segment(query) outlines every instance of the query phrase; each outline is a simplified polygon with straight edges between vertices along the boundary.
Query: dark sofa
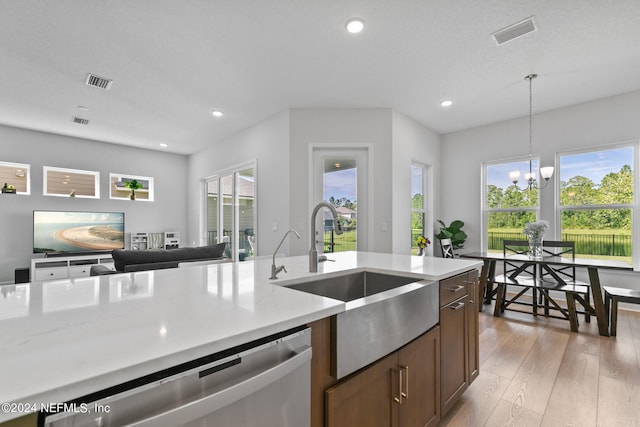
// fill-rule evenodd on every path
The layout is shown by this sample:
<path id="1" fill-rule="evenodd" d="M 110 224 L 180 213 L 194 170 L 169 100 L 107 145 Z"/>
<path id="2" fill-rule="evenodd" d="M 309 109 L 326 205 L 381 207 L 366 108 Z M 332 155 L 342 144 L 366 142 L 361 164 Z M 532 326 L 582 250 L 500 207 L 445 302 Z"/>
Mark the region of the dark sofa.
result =
<path id="1" fill-rule="evenodd" d="M 188 262 L 214 260 L 222 259 L 226 244 L 224 242 L 216 245 L 197 247 L 189 247 L 166 250 L 127 250 L 123 249 L 111 251 L 114 262 L 115 271 L 103 265 L 95 265 L 91 267 L 90 275 L 93 276 L 139 271 L 175 268 L 181 263 Z"/>

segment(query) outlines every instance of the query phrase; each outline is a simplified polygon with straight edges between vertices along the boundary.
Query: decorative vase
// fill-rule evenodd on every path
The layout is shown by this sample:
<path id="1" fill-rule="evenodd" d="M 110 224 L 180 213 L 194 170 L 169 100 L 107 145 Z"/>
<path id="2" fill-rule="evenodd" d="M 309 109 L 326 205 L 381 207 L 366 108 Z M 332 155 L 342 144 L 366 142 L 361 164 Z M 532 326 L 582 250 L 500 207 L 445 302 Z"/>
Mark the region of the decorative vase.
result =
<path id="1" fill-rule="evenodd" d="M 419 248 L 418 256 L 424 256 L 424 248 Z"/>
<path id="2" fill-rule="evenodd" d="M 543 253 L 542 249 L 543 245 L 543 240 L 542 236 L 530 236 L 529 239 L 529 257 L 537 259 L 542 257 Z"/>
<path id="3" fill-rule="evenodd" d="M 136 196 L 134 192 L 132 191 L 130 195 L 130 200 L 136 200 Z"/>

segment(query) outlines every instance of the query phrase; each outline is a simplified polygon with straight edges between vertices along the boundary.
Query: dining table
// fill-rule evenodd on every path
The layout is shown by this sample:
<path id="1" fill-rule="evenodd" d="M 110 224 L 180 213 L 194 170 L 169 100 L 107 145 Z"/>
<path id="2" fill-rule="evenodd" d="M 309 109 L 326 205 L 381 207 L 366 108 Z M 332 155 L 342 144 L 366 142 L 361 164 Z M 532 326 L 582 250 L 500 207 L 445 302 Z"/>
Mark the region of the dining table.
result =
<path id="1" fill-rule="evenodd" d="M 579 303 L 584 309 L 587 314 L 596 316 L 600 336 L 609 336 L 609 321 L 604 302 L 602 287 L 599 276 L 599 269 L 623 271 L 633 271 L 632 265 L 623 261 L 573 257 L 553 256 L 532 257 L 525 254 L 506 254 L 502 252 L 474 251 L 459 254 L 460 258 L 476 259 L 484 261 L 480 274 L 480 289 L 484 291 L 484 304 L 490 304 L 495 293 L 493 286 L 497 261 L 503 262 L 507 261 L 514 263 L 520 262 L 534 265 L 551 270 L 555 267 L 567 267 L 586 268 L 588 272 L 590 289 L 592 297 L 590 301 L 574 293 L 572 300 L 567 300 L 571 330 L 578 333 L 578 324 L 574 306 L 572 311 L 571 304 Z M 500 316 L 500 307 L 496 306 L 494 310 L 494 316 Z M 562 277 L 555 277 L 558 281 L 563 282 Z"/>

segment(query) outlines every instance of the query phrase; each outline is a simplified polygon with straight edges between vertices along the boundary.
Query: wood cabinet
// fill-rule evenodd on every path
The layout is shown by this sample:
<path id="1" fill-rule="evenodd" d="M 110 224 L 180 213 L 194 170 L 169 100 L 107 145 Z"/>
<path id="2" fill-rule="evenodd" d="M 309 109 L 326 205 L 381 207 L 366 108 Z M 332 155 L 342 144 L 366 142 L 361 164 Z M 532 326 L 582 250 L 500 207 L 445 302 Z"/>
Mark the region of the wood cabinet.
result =
<path id="1" fill-rule="evenodd" d="M 441 342 L 441 414 L 446 414 L 460 397 L 479 373 L 478 348 L 478 325 L 477 274 L 475 271 L 463 273 L 441 281 L 440 286 L 440 320 Z"/>
<path id="2" fill-rule="evenodd" d="M 478 298 L 478 278 L 475 269 L 441 281 L 439 285 L 439 306 L 440 324 L 398 350 L 338 382 L 330 373 L 331 328 L 329 318 L 312 323 L 312 344 L 313 348 L 312 375 L 311 427 L 358 426 L 435 426 L 457 401 L 479 373 L 478 324 L 478 304 L 483 303 Z"/>
<path id="3" fill-rule="evenodd" d="M 437 326 L 395 352 L 381 359 L 325 391 L 326 426 L 331 427 L 363 425 L 370 426 L 398 426 L 402 427 L 435 426 L 440 419 L 440 332 Z"/>
<path id="4" fill-rule="evenodd" d="M 468 272 L 469 275 L 467 284 L 468 298 L 467 312 L 468 322 L 468 370 L 469 376 L 468 381 L 469 385 L 478 377 L 479 373 L 479 305 L 482 304 L 481 295 L 479 295 L 479 282 L 477 272 Z"/>

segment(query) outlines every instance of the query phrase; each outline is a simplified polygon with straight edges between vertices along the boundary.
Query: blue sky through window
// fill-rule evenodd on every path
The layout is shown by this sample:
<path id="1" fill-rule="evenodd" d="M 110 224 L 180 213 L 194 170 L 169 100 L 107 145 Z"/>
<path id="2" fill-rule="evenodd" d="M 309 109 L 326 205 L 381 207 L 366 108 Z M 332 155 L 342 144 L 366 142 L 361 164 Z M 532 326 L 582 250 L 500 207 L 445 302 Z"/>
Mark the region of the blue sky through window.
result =
<path id="1" fill-rule="evenodd" d="M 422 176 L 423 168 L 413 165 L 412 164 L 411 173 L 411 198 L 417 194 L 423 194 L 423 187 L 422 189 L 423 181 Z"/>
<path id="2" fill-rule="evenodd" d="M 611 172 L 618 172 L 625 165 L 630 165 L 633 171 L 633 147 L 624 147 L 576 154 L 562 155 L 560 161 L 560 171 L 554 171 L 554 175 L 560 172 L 560 181 L 567 181 L 573 177 L 578 175 L 587 177 L 598 185 L 604 176 Z M 504 189 L 512 184 L 509 178 L 509 172 L 516 169 L 520 170 L 521 174 L 519 185 L 524 187 L 524 173 L 528 171 L 528 160 L 510 163 L 491 165 L 487 168 L 487 184 L 494 185 Z M 533 159 L 533 170 L 538 180 L 538 161 Z"/>
<path id="3" fill-rule="evenodd" d="M 324 175 L 324 196 L 327 202 L 332 195 L 336 199 L 346 198 L 353 202 L 356 201 L 356 168 L 351 168 L 349 169 L 340 170 L 332 172 L 326 172 Z"/>

